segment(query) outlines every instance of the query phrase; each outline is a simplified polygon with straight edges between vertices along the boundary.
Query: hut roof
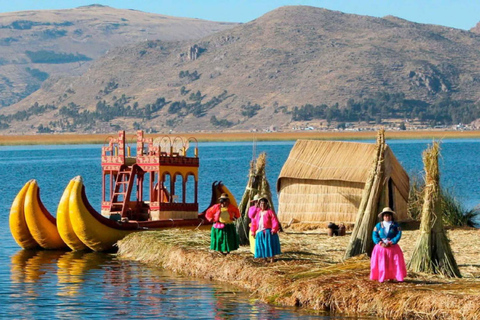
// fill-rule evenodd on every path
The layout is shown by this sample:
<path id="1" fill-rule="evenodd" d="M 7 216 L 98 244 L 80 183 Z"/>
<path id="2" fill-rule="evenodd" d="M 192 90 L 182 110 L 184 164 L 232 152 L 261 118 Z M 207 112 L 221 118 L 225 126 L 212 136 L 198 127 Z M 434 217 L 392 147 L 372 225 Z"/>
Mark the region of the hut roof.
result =
<path id="1" fill-rule="evenodd" d="M 376 145 L 368 143 L 329 141 L 307 140 L 297 140 L 288 157 L 280 173 L 277 183 L 277 190 L 279 192 L 282 178 L 290 178 L 320 180 L 332 180 L 365 183 L 372 167 L 376 152 Z M 387 144 L 385 151 L 385 177 L 391 177 L 395 185 L 404 199 L 408 199 L 409 189 L 409 177 L 390 149 Z"/>

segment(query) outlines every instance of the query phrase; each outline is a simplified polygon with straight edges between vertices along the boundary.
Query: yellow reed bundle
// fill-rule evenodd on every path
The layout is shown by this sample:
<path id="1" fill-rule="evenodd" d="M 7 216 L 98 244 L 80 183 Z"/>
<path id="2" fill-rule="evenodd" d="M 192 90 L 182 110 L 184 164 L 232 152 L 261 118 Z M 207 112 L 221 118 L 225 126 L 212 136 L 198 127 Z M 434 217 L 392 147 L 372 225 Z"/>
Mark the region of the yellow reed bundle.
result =
<path id="1" fill-rule="evenodd" d="M 259 154 L 258 158 L 254 161 L 252 160 L 250 164 L 249 179 L 245 190 L 239 205 L 239 209 L 241 216 L 236 223 L 236 227 L 240 240 L 240 244 L 245 245 L 249 244 L 249 227 L 250 221 L 248 214 L 251 202 L 255 195 L 266 196 L 273 210 L 273 205 L 270 188 L 267 180 L 265 171 L 266 161 L 266 153 L 264 152 Z"/>
<path id="2" fill-rule="evenodd" d="M 425 173 L 425 186 L 420 229 L 421 234 L 416 245 L 410 261 L 408 265 L 409 269 L 415 272 L 421 272 L 439 274 L 448 277 L 461 277 L 461 275 L 451 249 L 450 244 L 444 229 L 442 215 L 442 206 L 440 196 L 440 176 L 438 162 L 440 151 L 439 143 L 434 141 L 431 147 L 424 151 L 423 158 Z"/>
<path id="3" fill-rule="evenodd" d="M 353 229 L 349 244 L 346 250 L 344 257 L 346 259 L 365 253 L 371 254 L 370 253 L 373 247 L 372 236 L 372 232 L 377 218 L 378 204 L 383 186 L 385 150 L 385 133 L 384 128 L 378 131 L 376 147 L 377 152 L 373 164 L 369 178 L 366 183 L 357 215 L 354 229 Z"/>

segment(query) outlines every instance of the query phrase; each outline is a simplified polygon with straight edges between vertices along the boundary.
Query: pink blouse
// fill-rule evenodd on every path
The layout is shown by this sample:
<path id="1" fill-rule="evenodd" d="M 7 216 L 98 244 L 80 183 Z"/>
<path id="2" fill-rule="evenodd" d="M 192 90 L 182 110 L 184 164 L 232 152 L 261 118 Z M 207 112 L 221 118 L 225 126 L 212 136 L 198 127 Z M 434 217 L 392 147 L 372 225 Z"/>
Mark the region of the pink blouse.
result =
<path id="1" fill-rule="evenodd" d="M 274 212 L 270 209 L 264 211 L 262 215 L 262 210 L 258 210 L 256 216 L 252 219 L 251 230 L 252 235 L 256 234 L 257 230 L 259 231 L 262 229 L 258 228 L 263 224 L 263 229 L 271 229 L 273 233 L 275 233 L 279 231 L 279 222 L 277 217 Z M 262 219 L 261 221 L 259 220 Z"/>

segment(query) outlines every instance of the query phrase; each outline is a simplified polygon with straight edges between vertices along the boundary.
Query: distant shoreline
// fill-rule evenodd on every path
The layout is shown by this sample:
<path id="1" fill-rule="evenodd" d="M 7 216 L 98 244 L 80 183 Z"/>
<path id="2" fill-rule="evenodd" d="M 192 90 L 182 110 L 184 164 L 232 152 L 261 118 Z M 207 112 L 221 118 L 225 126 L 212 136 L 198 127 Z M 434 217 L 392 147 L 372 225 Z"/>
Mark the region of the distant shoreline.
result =
<path id="1" fill-rule="evenodd" d="M 275 141 L 305 139 L 334 140 L 368 140 L 376 138 L 376 131 L 292 131 L 290 132 L 197 132 L 187 133 L 183 132 L 166 134 L 159 133 L 151 134 L 146 134 L 147 137 L 178 136 L 183 136 L 194 137 L 199 141 L 203 142 L 214 141 L 222 142 L 233 141 Z M 35 145 L 90 144 L 102 144 L 107 142 L 109 137 L 117 137 L 116 133 L 110 134 L 48 134 L 26 135 L 0 135 L 0 146 L 13 145 Z M 457 139 L 480 138 L 480 131 L 448 131 L 423 130 L 419 131 L 386 131 L 386 139 Z M 132 142 L 136 141 L 134 132 L 126 132 L 127 142 Z"/>

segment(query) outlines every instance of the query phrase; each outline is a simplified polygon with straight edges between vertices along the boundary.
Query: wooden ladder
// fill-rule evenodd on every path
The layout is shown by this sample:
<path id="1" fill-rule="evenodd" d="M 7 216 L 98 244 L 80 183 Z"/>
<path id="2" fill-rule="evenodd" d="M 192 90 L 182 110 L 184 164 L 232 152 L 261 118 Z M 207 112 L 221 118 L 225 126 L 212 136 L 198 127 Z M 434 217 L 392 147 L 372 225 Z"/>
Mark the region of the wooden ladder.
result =
<path id="1" fill-rule="evenodd" d="M 135 175 L 136 175 L 138 166 L 134 165 L 130 167 L 125 165 L 120 168 L 120 170 L 116 178 L 115 185 L 112 195 L 110 206 L 110 214 L 120 213 L 121 217 L 126 217 L 127 203 L 129 201 L 133 185 Z M 123 199 L 118 200 L 119 196 L 123 196 Z"/>

